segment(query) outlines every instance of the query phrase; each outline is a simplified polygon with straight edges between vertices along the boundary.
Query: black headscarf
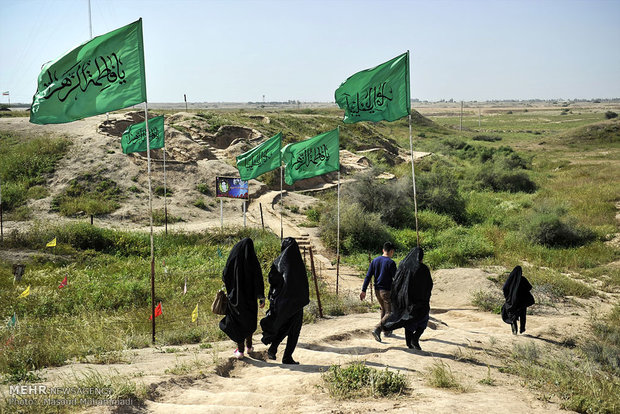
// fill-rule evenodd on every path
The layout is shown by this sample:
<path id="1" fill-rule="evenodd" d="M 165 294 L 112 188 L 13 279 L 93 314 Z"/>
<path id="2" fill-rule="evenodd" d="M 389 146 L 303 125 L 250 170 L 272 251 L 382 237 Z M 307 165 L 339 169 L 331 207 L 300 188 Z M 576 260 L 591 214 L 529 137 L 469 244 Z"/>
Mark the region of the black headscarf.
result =
<path id="1" fill-rule="evenodd" d="M 394 330 L 405 326 L 412 322 L 416 322 L 428 317 L 430 310 L 430 300 L 433 283 L 429 269 L 426 265 L 422 263 L 423 251 L 419 246 L 410 251 L 406 258 L 401 261 L 399 265 L 392 285 L 391 294 L 391 313 L 384 326 L 388 330 Z"/>
<path id="2" fill-rule="evenodd" d="M 530 293 L 532 286 L 528 280 L 522 275 L 522 270 L 521 266 L 516 266 L 510 274 L 503 287 L 503 293 L 506 300 L 501 310 L 502 318 L 506 323 L 513 323 L 517 318 L 520 312 L 525 308 L 534 304 L 535 302 L 533 295 Z"/>
<path id="3" fill-rule="evenodd" d="M 260 322 L 263 332 L 262 342 L 266 344 L 271 343 L 285 322 L 309 303 L 309 286 L 305 266 L 302 259 L 297 242 L 294 238 L 290 237 L 282 240 L 282 248 L 280 256 L 274 260 L 268 278 L 270 285 L 269 295 L 270 305 L 265 317 Z"/>
<path id="4" fill-rule="evenodd" d="M 249 336 L 253 334 L 257 327 L 257 318 L 258 310 L 257 299 L 264 297 L 264 284 L 260 264 L 255 252 L 253 243 L 250 238 L 245 238 L 236 244 L 231 251 L 223 272 L 222 278 L 226 288 L 228 300 L 226 315 L 220 322 L 220 329 L 224 332 L 234 341 L 239 343 Z"/>

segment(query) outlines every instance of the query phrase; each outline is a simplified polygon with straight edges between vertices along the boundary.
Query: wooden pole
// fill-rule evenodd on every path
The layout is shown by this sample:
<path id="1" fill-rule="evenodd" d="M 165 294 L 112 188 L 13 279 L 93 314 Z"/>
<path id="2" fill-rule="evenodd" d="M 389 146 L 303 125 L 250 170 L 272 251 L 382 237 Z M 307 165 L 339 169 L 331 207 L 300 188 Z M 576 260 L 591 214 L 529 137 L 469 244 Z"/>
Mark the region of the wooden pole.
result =
<path id="1" fill-rule="evenodd" d="M 373 302 L 373 284 L 371 280 L 370 287 L 370 298 L 372 304 Z M 368 259 L 369 265 L 369 267 L 372 261 L 371 254 L 369 251 L 368 255 Z"/>
<path id="2" fill-rule="evenodd" d="M 243 218 L 244 228 L 246 228 L 246 202 L 244 199 L 242 207 L 243 209 Z"/>
<path id="3" fill-rule="evenodd" d="M 263 211 L 262 207 L 262 203 L 259 203 L 259 206 L 261 218 L 262 229 L 263 231 L 265 230 L 264 225 Z"/>
<path id="4" fill-rule="evenodd" d="M 463 101 L 461 101 L 460 119 L 460 126 L 459 130 L 462 131 L 462 127 L 463 111 Z"/>
<path id="5" fill-rule="evenodd" d="M 318 285 L 316 273 L 314 263 L 312 249 L 313 248 L 309 247 L 309 251 L 311 264 L 311 270 L 313 275 L 316 293 L 319 312 L 319 318 L 323 318 L 322 306 L 321 305 L 319 290 Z"/>
<path id="6" fill-rule="evenodd" d="M 224 199 L 220 198 L 220 213 L 221 229 L 223 229 L 223 200 Z"/>

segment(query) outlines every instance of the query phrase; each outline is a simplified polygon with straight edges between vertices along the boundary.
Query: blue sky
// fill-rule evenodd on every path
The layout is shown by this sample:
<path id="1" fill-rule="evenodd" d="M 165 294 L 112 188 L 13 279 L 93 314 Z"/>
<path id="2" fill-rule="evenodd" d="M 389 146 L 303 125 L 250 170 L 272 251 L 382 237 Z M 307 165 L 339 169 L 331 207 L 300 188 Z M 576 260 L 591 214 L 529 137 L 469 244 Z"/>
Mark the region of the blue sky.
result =
<path id="1" fill-rule="evenodd" d="M 182 102 L 184 92 L 190 101 L 227 102 L 261 101 L 264 93 L 266 100 L 333 101 L 334 90 L 352 73 L 377 65 L 410 49 L 411 55 L 411 97 L 424 100 L 557 99 L 620 97 L 620 0 L 559 1 L 551 0 L 525 1 L 410 1 L 280 0 L 262 1 L 168 0 L 91 0 L 93 35 L 97 36 L 143 17 L 148 100 L 152 102 Z M 88 0 L 0 0 L 0 90 L 11 92 L 11 102 L 30 102 L 36 88 L 36 80 L 42 64 L 56 58 L 89 39 Z"/>

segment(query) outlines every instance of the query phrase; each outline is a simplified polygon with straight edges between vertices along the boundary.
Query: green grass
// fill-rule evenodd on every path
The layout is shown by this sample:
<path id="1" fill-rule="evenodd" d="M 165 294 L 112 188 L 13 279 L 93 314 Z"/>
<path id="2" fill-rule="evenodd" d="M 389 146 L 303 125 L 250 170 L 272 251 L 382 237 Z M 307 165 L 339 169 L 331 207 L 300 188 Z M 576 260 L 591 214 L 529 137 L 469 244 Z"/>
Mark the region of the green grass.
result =
<path id="1" fill-rule="evenodd" d="M 51 205 L 53 211 L 57 211 L 64 216 L 91 215 L 98 216 L 110 213 L 120 207 L 119 201 L 124 198 L 121 188 L 112 180 L 106 177 L 106 170 L 101 170 L 94 173 L 85 173 L 71 180 L 63 192 L 53 199 Z"/>
<path id="2" fill-rule="evenodd" d="M 55 169 L 58 162 L 66 153 L 70 145 L 70 141 L 65 138 L 53 137 L 31 137 L 18 133 L 0 132 L 0 179 L 2 183 L 2 201 L 5 212 L 10 212 L 24 206 L 30 198 L 38 199 L 47 196 L 46 180 Z"/>
<path id="3" fill-rule="evenodd" d="M 458 378 L 454 374 L 449 366 L 440 360 L 435 362 L 432 366 L 427 369 L 426 375 L 428 384 L 433 387 L 438 388 L 450 389 L 450 390 L 458 392 L 464 392 L 466 389 Z"/>
<path id="4" fill-rule="evenodd" d="M 150 251 L 148 234 L 100 228 L 84 223 L 59 226 L 36 224 L 29 230 L 5 238 L 6 247 L 51 252 L 51 257 L 41 255 L 31 260 L 20 283 L 14 285 L 11 264 L 0 260 L 0 321 L 3 325 L 15 313 L 19 316 L 16 328 L 0 330 L 0 373 L 4 382 L 37 381 L 40 368 L 62 365 L 71 359 L 104 361 L 122 350 L 149 346 L 151 341 L 150 304 Z M 194 234 L 176 233 L 155 236 L 155 254 L 156 302 L 162 302 L 164 313 L 157 320 L 157 342 L 160 346 L 210 342 L 227 338 L 218 328 L 219 317 L 208 310 L 216 292 L 222 287 L 221 274 L 229 252 L 233 245 L 244 237 L 252 237 L 265 279 L 272 262 L 280 252 L 279 239 L 272 233 L 251 229 L 227 229 Z M 368 310 L 367 304 L 354 305 L 342 297 L 338 298 L 321 283 L 324 313 L 330 315 Z M 311 279 L 311 303 L 305 310 L 307 322 L 317 319 L 318 311 L 313 283 Z M 191 323 L 191 313 L 197 303 L 200 310 L 198 324 Z M 53 237 L 57 238 L 57 247 L 53 250 L 44 247 Z M 31 294 L 25 298 L 17 298 L 27 286 L 31 286 Z M 66 275 L 69 285 L 63 289 L 56 288 Z M 182 294 L 186 277 L 188 293 Z"/>
<path id="5" fill-rule="evenodd" d="M 349 399 L 372 396 L 373 397 L 387 397 L 404 393 L 408 386 L 408 381 L 406 376 L 397 372 L 390 371 L 386 368 L 385 370 L 381 371 L 369 367 L 363 362 L 355 362 L 343 368 L 341 365 L 332 365 L 322 376 L 323 382 L 331 397 L 337 399 Z"/>

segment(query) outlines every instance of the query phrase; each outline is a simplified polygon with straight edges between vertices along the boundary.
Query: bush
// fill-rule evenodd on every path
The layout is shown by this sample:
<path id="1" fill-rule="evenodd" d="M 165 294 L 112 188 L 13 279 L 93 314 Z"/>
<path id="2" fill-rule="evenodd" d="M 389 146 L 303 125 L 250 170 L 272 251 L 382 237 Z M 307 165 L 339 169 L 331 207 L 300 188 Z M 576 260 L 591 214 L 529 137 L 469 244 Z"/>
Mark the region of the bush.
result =
<path id="1" fill-rule="evenodd" d="M 322 375 L 323 380 L 329 392 L 332 397 L 344 399 L 351 398 L 368 396 L 383 397 L 402 394 L 407 388 L 407 378 L 402 374 L 389 371 L 387 368 L 383 371 L 379 371 L 373 368 L 369 368 L 362 362 L 354 362 L 344 369 L 339 365 L 332 365 L 329 370 Z"/>
<path id="2" fill-rule="evenodd" d="M 357 180 L 343 188 L 342 197 L 348 202 L 358 204 L 364 210 L 371 213 L 378 213 L 382 221 L 390 226 L 400 228 L 413 224 L 412 220 L 413 200 L 409 193 L 407 180 L 393 180 L 384 182 L 375 178 L 378 172 L 377 169 L 358 175 Z"/>
<path id="3" fill-rule="evenodd" d="M 340 233 L 341 247 L 347 254 L 356 250 L 367 251 L 376 251 L 380 250 L 384 242 L 393 240 L 388 228 L 381 220 L 379 215 L 375 213 L 369 213 L 365 211 L 357 204 L 342 203 L 341 208 Z M 320 234 L 327 247 L 335 249 L 337 242 L 337 212 L 333 209 L 321 215 Z"/>
<path id="4" fill-rule="evenodd" d="M 154 195 L 163 197 L 165 194 L 168 198 L 169 197 L 173 195 L 173 190 L 169 187 L 165 188 L 165 190 L 163 186 L 157 186 L 153 191 L 153 193 Z"/>
<path id="5" fill-rule="evenodd" d="M 480 228 L 467 228 L 459 226 L 450 228 L 424 240 L 424 245 L 430 249 L 425 256 L 425 262 L 431 267 L 436 268 L 442 266 L 450 267 L 467 265 L 479 259 L 494 255 L 494 249 L 492 244 L 482 233 Z"/>
<path id="6" fill-rule="evenodd" d="M 605 118 L 608 119 L 612 119 L 618 117 L 618 114 L 612 111 L 609 111 L 605 112 Z"/>
<path id="7" fill-rule="evenodd" d="M 212 195 L 212 191 L 210 187 L 207 184 L 201 183 L 196 186 L 196 190 L 201 193 L 208 196 Z"/>
<path id="8" fill-rule="evenodd" d="M 462 222 L 465 217 L 465 201 L 459 191 L 458 182 L 452 170 L 443 165 L 436 163 L 430 172 L 424 172 L 416 176 L 418 209 L 432 211 L 436 213 L 448 215 L 458 222 Z M 409 179 L 409 184 L 411 183 L 411 179 Z"/>
<path id="9" fill-rule="evenodd" d="M 65 216 L 73 216 L 78 214 L 95 215 L 100 215 L 107 214 L 117 209 L 119 206 L 118 202 L 121 198 L 121 191 L 116 182 L 104 176 L 105 170 L 102 170 L 95 173 L 87 173 L 79 176 L 69 182 L 69 186 L 59 195 L 54 198 L 51 203 L 52 211 L 56 211 Z"/>
<path id="10" fill-rule="evenodd" d="M 537 187 L 535 183 L 530 179 L 527 173 L 523 172 L 517 172 L 509 171 L 498 168 L 489 169 L 487 168 L 482 168 L 476 176 L 476 180 L 480 189 L 490 189 L 494 191 L 506 191 L 514 193 L 519 192 L 532 193 L 536 191 Z"/>
<path id="11" fill-rule="evenodd" d="M 497 314 L 500 314 L 502 306 L 505 300 L 499 289 L 494 291 L 486 290 L 481 290 L 475 291 L 472 295 L 472 304 L 482 310 L 490 312 Z"/>
<path id="12" fill-rule="evenodd" d="M 596 237 L 595 233 L 584 227 L 577 225 L 574 220 L 562 220 L 557 212 L 538 211 L 530 215 L 522 226 L 522 231 L 532 242 L 550 247 L 568 247 L 579 246 L 594 240 Z"/>
<path id="13" fill-rule="evenodd" d="M 475 135 L 472 139 L 475 141 L 480 141 L 493 142 L 502 140 L 502 138 L 498 136 L 480 135 Z"/>

